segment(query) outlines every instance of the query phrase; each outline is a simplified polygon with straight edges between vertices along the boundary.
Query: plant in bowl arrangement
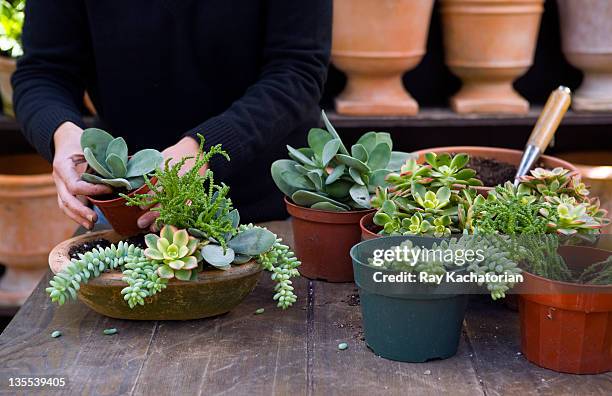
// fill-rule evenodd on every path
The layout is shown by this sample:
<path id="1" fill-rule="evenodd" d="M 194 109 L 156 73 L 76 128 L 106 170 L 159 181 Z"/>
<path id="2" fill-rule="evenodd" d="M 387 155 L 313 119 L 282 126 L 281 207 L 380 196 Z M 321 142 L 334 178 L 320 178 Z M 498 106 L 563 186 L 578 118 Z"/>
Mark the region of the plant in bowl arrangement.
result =
<path id="1" fill-rule="evenodd" d="M 139 231 L 136 221 L 146 211 L 137 207 L 130 207 L 126 206 L 128 196 L 118 196 L 126 191 L 131 195 L 148 192 L 149 187 L 145 182 L 145 177 L 150 174 L 162 164 L 163 158 L 161 153 L 153 149 L 144 149 L 128 157 L 128 148 L 124 139 L 120 137 L 116 138 L 101 129 L 90 128 L 83 131 L 81 138 L 81 146 L 89 168 L 81 177 L 85 182 L 108 185 L 115 193 L 109 197 L 87 197 L 89 201 L 98 207 L 103 213 L 115 231 L 123 235 L 133 235 Z"/>
<path id="2" fill-rule="evenodd" d="M 385 185 L 385 177 L 409 158 L 410 154 L 392 151 L 392 143 L 389 133 L 367 132 L 348 150 L 323 111 L 322 116 L 326 129 L 313 128 L 309 131 L 308 138 L 309 147 L 297 149 L 288 146 L 290 159 L 277 160 L 272 164 L 271 173 L 276 185 L 287 197 L 285 201 L 289 212 L 293 217 L 292 223 L 295 240 L 295 248 L 303 263 L 300 272 L 309 278 L 322 279 L 334 282 L 347 282 L 353 280 L 351 263 L 348 255 L 351 247 L 360 240 L 359 222 L 362 216 L 371 210 L 370 197 L 377 187 Z"/>
<path id="3" fill-rule="evenodd" d="M 12 96 L 13 91 L 10 80 L 12 75 L 16 68 L 16 59 L 24 53 L 21 44 L 21 35 L 24 18 L 25 0 L 15 0 L 11 1 L 5 0 L 0 0 L 0 93 L 2 100 L 4 115 L 14 116 Z"/>
<path id="4" fill-rule="evenodd" d="M 47 290 L 52 300 L 62 304 L 69 299 L 78 297 L 95 311 L 116 318 L 147 320 L 182 320 L 208 317 L 228 312 L 241 302 L 254 288 L 263 269 L 270 271 L 276 284 L 273 297 L 279 307 L 285 309 L 296 301 L 291 278 L 298 275 L 299 261 L 291 250 L 272 231 L 250 224 L 240 224 L 240 217 L 228 196 L 229 187 L 215 183 L 213 172 L 209 170 L 202 176 L 199 171 L 215 153 L 228 157 L 218 144 L 206 152 L 201 149 L 193 168 L 181 176 L 179 172 L 187 158 L 172 165 L 167 161 L 163 169 L 157 168 L 154 174 L 156 185 L 145 175 L 145 183 L 151 192 L 122 197 L 132 206 L 155 206 L 151 209 L 159 212 L 158 224 L 162 226 L 160 232 L 126 239 L 113 231 L 96 232 L 68 240 L 57 246 L 50 255 L 50 264 L 55 275 Z"/>
<path id="5" fill-rule="evenodd" d="M 395 236 L 368 240 L 360 243 L 351 250 L 356 280 L 359 291 L 366 344 L 378 355 L 395 361 L 422 362 L 433 359 L 443 359 L 453 356 L 457 351 L 468 295 L 479 290 L 477 283 L 486 285 L 493 299 L 502 298 L 521 272 L 509 251 L 494 238 L 466 235 L 444 240 L 438 238 L 414 236 Z M 384 256 L 376 255 L 376 251 L 397 251 L 404 252 L 390 259 Z M 473 277 L 476 283 L 453 283 L 453 279 Z M 465 254 L 472 250 L 471 259 Z"/>

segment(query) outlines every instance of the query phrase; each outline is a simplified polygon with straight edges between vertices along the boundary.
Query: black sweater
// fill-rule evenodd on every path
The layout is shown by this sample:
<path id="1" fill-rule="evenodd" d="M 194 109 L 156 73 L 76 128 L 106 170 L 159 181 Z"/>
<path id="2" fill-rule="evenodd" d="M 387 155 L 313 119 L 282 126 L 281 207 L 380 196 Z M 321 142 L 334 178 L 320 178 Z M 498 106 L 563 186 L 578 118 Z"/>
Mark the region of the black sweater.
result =
<path id="1" fill-rule="evenodd" d="M 149 146 L 161 150 L 177 142 L 183 135 L 205 135 L 207 146 L 221 143 L 231 156 L 231 163 L 219 158 L 211 163 L 216 179 L 232 186 L 231 195 L 243 218 L 253 221 L 283 216 L 282 199 L 270 178 L 269 167 L 272 160 L 286 156 L 285 144 L 303 144 L 307 129 L 318 123 L 318 105 L 322 92 L 330 53 L 332 0 L 28 0 L 23 35 L 24 54 L 13 77 L 15 110 L 26 137 L 44 157 L 51 161 L 53 153 L 52 135 L 58 126 L 67 120 L 83 126 L 80 109 L 84 90 L 88 91 L 97 109 L 102 126 L 115 136 L 124 136 L 132 152 Z"/>

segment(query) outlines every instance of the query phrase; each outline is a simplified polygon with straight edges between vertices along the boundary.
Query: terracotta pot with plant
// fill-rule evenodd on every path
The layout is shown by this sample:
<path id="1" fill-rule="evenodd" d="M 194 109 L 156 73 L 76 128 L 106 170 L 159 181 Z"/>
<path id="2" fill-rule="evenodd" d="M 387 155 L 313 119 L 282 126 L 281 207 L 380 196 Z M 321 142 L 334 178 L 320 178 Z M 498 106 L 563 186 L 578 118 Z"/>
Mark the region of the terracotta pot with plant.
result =
<path id="1" fill-rule="evenodd" d="M 49 255 L 49 264 L 55 275 L 46 289 L 53 301 L 62 304 L 77 297 L 95 311 L 114 318 L 144 320 L 182 320 L 208 317 L 228 312 L 241 302 L 255 287 L 263 269 L 270 271 L 276 284 L 273 298 L 281 309 L 289 308 L 296 300 L 291 279 L 299 274 L 296 268 L 301 264 L 291 250 L 273 233 L 265 228 L 251 225 L 240 225 L 240 217 L 228 196 L 229 186 L 215 184 L 213 172 L 209 170 L 203 176 L 198 172 L 215 154 L 227 155 L 218 144 L 205 153 L 202 144 L 193 168 L 182 175 L 178 174 L 186 159 L 155 171 L 156 186 L 147 181 L 151 193 L 124 197 L 131 205 L 152 207 L 159 212 L 158 224 L 162 226 L 160 232 L 126 238 L 113 231 L 102 231 L 73 238 L 58 245 Z"/>
<path id="2" fill-rule="evenodd" d="M 150 188 L 145 182 L 145 177 L 153 172 L 162 164 L 163 160 L 161 153 L 153 149 L 142 150 L 129 157 L 127 144 L 123 138 L 115 138 L 105 131 L 94 128 L 85 129 L 81 137 L 81 146 L 89 168 L 81 177 L 86 182 L 97 184 L 105 184 L 113 189 L 113 194 L 106 196 L 91 196 L 87 199 L 99 208 L 115 231 L 123 235 L 132 235 L 138 233 L 137 219 L 147 210 L 134 206 L 126 206 L 126 197 L 120 195 L 126 193 L 130 196 L 140 193 L 146 193 Z"/>
<path id="3" fill-rule="evenodd" d="M 0 240 L 0 263 L 7 268 L 0 281 L 0 307 L 16 307 L 22 304 L 38 283 L 45 272 L 47 255 L 54 245 L 70 236 L 76 228 L 73 222 L 63 214 L 57 204 L 57 193 L 51 174 L 51 166 L 40 156 L 34 154 L 0 155 L 0 228 L 4 231 Z"/>
<path id="4" fill-rule="evenodd" d="M 570 63 L 584 72 L 584 78 L 573 99 L 573 109 L 579 111 L 612 111 L 612 47 L 610 40 L 612 33 L 612 11 L 609 0 L 558 0 L 563 53 Z"/>
<path id="5" fill-rule="evenodd" d="M 454 74 L 462 79 L 463 85 L 460 91 L 451 98 L 451 106 L 457 113 L 528 113 L 529 103 L 514 90 L 512 83 L 532 65 L 544 0 L 442 0 L 441 9 L 446 63 Z"/>
<path id="6" fill-rule="evenodd" d="M 431 15 L 434 1 L 430 0 L 334 0 L 332 59 L 333 64 L 347 74 L 347 86 L 336 100 L 336 109 L 339 114 L 360 115 L 415 115 L 418 111 L 418 104 L 406 91 L 402 82 L 402 75 L 416 66 L 421 60 L 425 53 Z"/>
<path id="7" fill-rule="evenodd" d="M 392 142 L 389 133 L 367 132 L 351 148 L 350 153 L 323 111 L 322 116 L 327 129 L 312 128 L 308 135 L 309 147 L 297 149 L 288 146 L 290 159 L 278 160 L 272 164 L 271 173 L 276 185 L 286 196 L 287 211 L 293 216 L 292 223 L 296 252 L 303 262 L 300 271 L 306 277 L 336 282 L 348 282 L 354 280 L 349 251 L 360 239 L 359 220 L 371 210 L 370 196 L 378 186 L 384 185 L 386 175 L 400 167 L 410 154 L 392 151 Z"/>

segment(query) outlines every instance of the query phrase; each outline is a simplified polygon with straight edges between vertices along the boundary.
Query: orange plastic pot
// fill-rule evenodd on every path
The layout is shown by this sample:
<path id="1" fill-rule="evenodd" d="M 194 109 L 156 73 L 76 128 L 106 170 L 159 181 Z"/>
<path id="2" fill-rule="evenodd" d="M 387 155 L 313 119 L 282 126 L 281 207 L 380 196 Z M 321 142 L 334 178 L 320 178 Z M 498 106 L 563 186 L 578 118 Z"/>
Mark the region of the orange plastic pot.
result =
<path id="1" fill-rule="evenodd" d="M 443 153 L 465 153 L 472 157 L 479 157 L 492 159 L 517 166 L 519 165 L 523 152 L 519 150 L 492 147 L 478 146 L 450 146 L 446 147 L 437 147 L 420 150 L 415 152 L 418 156 L 417 162 L 422 163 L 425 161 L 425 154 L 431 152 L 438 154 Z M 559 158 L 546 155 L 542 155 L 539 160 L 547 168 L 552 169 L 557 167 L 561 167 L 579 173 L 578 168 L 572 164 Z M 475 187 L 479 193 L 486 196 L 495 186 Z"/>
<path id="2" fill-rule="evenodd" d="M 142 209 L 137 206 L 127 206 L 125 198 L 119 197 L 108 200 L 100 200 L 88 195 L 88 200 L 100 209 L 111 226 L 116 232 L 124 236 L 131 236 L 139 233 L 142 231 L 137 224 L 137 219 L 142 215 L 148 211 L 148 209 Z M 131 197 L 137 194 L 144 194 L 151 190 L 145 183 L 144 185 L 128 194 Z M 156 178 L 152 178 L 152 183 L 156 182 Z"/>
<path id="3" fill-rule="evenodd" d="M 521 332 L 521 347 L 523 355 L 530 361 L 540 366 L 559 372 L 579 374 L 594 374 L 612 371 L 612 285 L 588 285 L 554 281 L 523 271 L 524 280 L 519 290 L 533 291 L 537 289 L 538 294 L 520 294 L 519 305 Z M 560 247 L 559 252 L 564 258 L 570 269 L 582 269 L 593 263 L 604 260 L 612 254 L 610 251 L 588 247 L 574 246 Z"/>
<path id="4" fill-rule="evenodd" d="M 287 210 L 293 216 L 292 225 L 294 240 L 294 251 L 302 263 L 299 270 L 302 275 L 310 279 L 318 279 L 333 282 L 352 282 L 354 278 L 352 262 L 350 255 L 350 249 L 356 244 L 360 242 L 361 234 L 359 223 L 363 216 L 375 210 L 336 212 L 319 210 L 297 206 L 285 198 Z"/>

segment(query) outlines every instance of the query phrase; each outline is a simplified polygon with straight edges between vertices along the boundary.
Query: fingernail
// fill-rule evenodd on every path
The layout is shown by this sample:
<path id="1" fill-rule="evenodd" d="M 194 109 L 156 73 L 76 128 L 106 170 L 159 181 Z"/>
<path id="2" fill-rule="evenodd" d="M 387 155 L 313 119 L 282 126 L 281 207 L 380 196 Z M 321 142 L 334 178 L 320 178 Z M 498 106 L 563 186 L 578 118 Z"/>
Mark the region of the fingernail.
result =
<path id="1" fill-rule="evenodd" d="M 137 226 L 142 229 L 146 228 L 147 226 L 146 222 L 142 219 L 138 219 L 137 222 Z"/>
<path id="2" fill-rule="evenodd" d="M 88 219 L 90 223 L 95 223 L 95 215 L 88 215 L 87 218 Z"/>

